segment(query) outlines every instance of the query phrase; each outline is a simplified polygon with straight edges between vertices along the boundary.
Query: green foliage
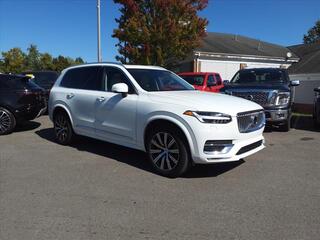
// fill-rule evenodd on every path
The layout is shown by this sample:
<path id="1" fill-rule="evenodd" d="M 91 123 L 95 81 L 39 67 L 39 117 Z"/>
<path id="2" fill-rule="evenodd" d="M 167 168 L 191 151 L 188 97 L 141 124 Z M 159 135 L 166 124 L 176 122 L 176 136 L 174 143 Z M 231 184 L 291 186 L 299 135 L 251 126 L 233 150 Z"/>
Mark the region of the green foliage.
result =
<path id="1" fill-rule="evenodd" d="M 2 54 L 1 67 L 0 71 L 3 72 L 12 72 L 12 73 L 16 72 L 20 72 L 24 70 L 26 68 L 25 63 L 26 56 L 22 51 L 20 48 L 13 48 L 6 52 L 3 52 Z"/>
<path id="2" fill-rule="evenodd" d="M 198 16 L 197 12 L 202 10 L 207 6 L 208 0 L 117 0 L 113 1 L 122 5 L 120 9 L 121 14 L 120 18 L 115 20 L 118 24 L 118 28 L 114 30 L 113 37 L 118 38 L 119 42 L 117 45 L 120 56 L 115 57 L 120 61 L 124 63 L 155 65 L 170 67 L 187 56 L 194 49 L 199 46 L 201 38 L 205 36 L 205 27 L 209 24 L 207 20 Z"/>
<path id="3" fill-rule="evenodd" d="M 309 29 L 308 33 L 304 35 L 303 39 L 304 43 L 308 44 L 318 42 L 320 41 L 320 20 L 318 20 L 317 22 L 316 20 L 315 26 L 314 26 L 310 29 Z"/>
<path id="4" fill-rule="evenodd" d="M 65 68 L 75 65 L 82 64 L 84 63 L 83 59 L 79 57 L 75 59 L 69 57 L 65 57 L 60 55 L 56 58 L 52 57 L 49 53 L 40 53 L 36 45 L 31 44 L 29 48 L 27 49 L 27 53 L 25 53 L 19 48 L 13 48 L 6 52 L 2 52 L 2 58 L 0 58 L 0 72 L 5 73 L 20 73 L 24 71 L 54 70 L 60 72 Z"/>

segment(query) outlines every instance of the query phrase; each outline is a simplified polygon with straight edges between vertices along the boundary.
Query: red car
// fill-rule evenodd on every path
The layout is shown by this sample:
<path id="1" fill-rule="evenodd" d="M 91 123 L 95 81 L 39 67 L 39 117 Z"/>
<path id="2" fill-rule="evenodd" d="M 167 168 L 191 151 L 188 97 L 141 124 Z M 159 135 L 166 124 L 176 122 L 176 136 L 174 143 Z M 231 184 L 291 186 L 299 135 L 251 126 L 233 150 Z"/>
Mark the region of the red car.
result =
<path id="1" fill-rule="evenodd" d="M 185 72 L 177 74 L 189 83 L 195 87 L 195 89 L 202 91 L 213 92 L 219 92 L 222 87 L 223 89 L 223 82 L 221 77 L 219 73 L 211 72 Z"/>

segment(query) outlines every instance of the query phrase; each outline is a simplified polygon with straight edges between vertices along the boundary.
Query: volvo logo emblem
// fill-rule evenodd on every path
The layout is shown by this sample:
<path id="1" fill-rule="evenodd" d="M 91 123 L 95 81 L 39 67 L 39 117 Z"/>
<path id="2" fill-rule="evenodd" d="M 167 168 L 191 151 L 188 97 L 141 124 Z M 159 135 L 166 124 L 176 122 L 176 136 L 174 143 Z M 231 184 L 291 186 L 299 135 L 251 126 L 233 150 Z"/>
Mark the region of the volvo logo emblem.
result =
<path id="1" fill-rule="evenodd" d="M 245 99 L 252 101 L 254 97 L 252 96 L 254 95 L 249 95 L 245 97 L 247 98 Z"/>

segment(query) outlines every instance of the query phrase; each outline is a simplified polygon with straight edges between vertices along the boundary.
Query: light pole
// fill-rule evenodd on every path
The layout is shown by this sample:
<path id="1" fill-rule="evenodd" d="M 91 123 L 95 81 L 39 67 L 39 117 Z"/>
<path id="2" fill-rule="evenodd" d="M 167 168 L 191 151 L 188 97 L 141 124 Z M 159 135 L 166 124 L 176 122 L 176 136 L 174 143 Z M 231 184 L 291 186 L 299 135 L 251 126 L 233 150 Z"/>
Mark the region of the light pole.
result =
<path id="1" fill-rule="evenodd" d="M 102 62 L 101 51 L 101 38 L 100 40 L 101 36 L 100 23 L 100 0 L 97 0 L 97 50 L 98 62 Z"/>

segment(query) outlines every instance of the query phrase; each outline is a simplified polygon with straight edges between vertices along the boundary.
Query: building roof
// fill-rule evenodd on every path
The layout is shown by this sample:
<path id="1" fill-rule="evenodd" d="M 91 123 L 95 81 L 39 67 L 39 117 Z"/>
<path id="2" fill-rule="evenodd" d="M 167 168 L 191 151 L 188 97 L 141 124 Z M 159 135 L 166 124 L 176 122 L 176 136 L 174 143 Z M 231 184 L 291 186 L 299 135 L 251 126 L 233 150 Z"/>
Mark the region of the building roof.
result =
<path id="1" fill-rule="evenodd" d="M 208 32 L 206 37 L 202 41 L 201 46 L 194 51 L 204 52 L 219 53 L 235 55 L 244 55 L 264 57 L 268 57 L 287 58 L 287 53 L 291 51 L 286 47 L 270 43 L 247 37 L 239 35 L 234 34 L 218 33 Z M 297 56 L 293 53 L 291 58 L 297 58 Z"/>
<path id="2" fill-rule="evenodd" d="M 288 48 L 298 56 L 299 56 L 300 60 L 298 63 L 294 63 L 289 69 L 289 73 L 292 74 L 313 73 L 320 73 L 320 42 L 316 42 L 318 43 L 308 44 L 304 44 L 296 45 L 288 47 Z"/>

